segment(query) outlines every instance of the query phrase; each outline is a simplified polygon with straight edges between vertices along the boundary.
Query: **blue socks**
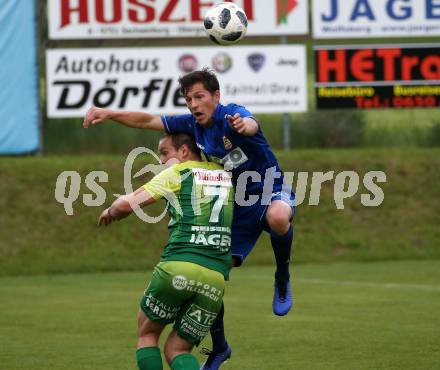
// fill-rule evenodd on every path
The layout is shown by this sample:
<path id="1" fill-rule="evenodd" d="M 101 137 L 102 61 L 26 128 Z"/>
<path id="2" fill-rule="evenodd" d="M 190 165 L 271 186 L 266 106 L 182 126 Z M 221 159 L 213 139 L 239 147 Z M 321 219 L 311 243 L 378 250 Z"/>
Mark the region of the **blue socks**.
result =
<path id="1" fill-rule="evenodd" d="M 276 268 L 275 279 L 278 280 L 287 282 L 290 278 L 289 267 L 291 252 L 293 237 L 293 227 L 291 224 L 287 233 L 283 235 L 276 235 L 271 230 L 270 234 L 271 238 L 271 242 L 275 257 L 277 269 Z"/>
<path id="2" fill-rule="evenodd" d="M 222 352 L 227 348 L 227 344 L 224 331 L 224 324 L 223 320 L 224 316 L 224 304 L 223 302 L 220 310 L 210 330 L 212 341 L 212 346 L 213 346 L 212 350 L 215 352 Z"/>
<path id="3" fill-rule="evenodd" d="M 293 227 L 291 224 L 286 234 L 280 236 L 270 232 L 271 238 L 271 242 L 275 257 L 277 267 L 275 275 L 276 279 L 286 282 L 290 280 L 289 267 L 293 237 Z M 227 349 L 227 344 L 225 336 L 223 319 L 224 315 L 224 302 L 210 330 L 212 340 L 213 352 L 222 352 Z"/>

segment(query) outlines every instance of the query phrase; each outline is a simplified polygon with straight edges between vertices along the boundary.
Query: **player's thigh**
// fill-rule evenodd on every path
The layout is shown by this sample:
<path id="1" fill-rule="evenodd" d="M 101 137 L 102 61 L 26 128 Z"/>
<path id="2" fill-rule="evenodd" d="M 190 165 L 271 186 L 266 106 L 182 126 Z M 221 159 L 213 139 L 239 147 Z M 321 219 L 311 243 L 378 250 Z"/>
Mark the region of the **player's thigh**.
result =
<path id="1" fill-rule="evenodd" d="M 195 286 L 196 293 L 192 299 L 190 299 L 182 309 L 174 325 L 174 329 L 178 335 L 192 345 L 198 345 L 203 338 L 209 333 L 210 328 L 214 322 L 217 315 L 221 308 L 225 285 L 224 277 L 221 273 L 200 266 L 200 274 L 196 277 Z"/>
<path id="2" fill-rule="evenodd" d="M 240 266 L 254 247 L 263 229 L 263 222 L 266 206 L 257 203 L 249 207 L 239 206 L 234 207 L 234 220 L 232 225 L 231 246 L 232 257 L 234 258 L 235 266 Z"/>
<path id="3" fill-rule="evenodd" d="M 259 223 L 252 225 L 232 225 L 231 251 L 234 261 L 234 266 L 239 266 L 242 264 L 254 247 L 258 239 L 261 234 L 262 229 Z"/>

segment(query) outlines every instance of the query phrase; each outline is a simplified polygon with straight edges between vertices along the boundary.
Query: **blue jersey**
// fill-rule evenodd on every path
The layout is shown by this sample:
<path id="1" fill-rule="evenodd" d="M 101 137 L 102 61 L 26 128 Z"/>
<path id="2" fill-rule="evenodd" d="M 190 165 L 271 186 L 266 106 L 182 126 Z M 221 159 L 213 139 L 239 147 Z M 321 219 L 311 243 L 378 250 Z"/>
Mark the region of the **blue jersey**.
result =
<path id="1" fill-rule="evenodd" d="M 290 205 L 294 198 L 293 191 L 283 189 L 283 175 L 275 157 L 260 129 L 254 136 L 245 136 L 238 133 L 230 127 L 225 116 L 240 113 L 241 117 L 252 117 L 250 112 L 243 107 L 235 104 L 225 106 L 218 104 L 213 116 L 214 124 L 209 127 L 200 126 L 193 115 L 166 116 L 162 117 L 165 129 L 169 133 L 186 133 L 194 136 L 198 146 L 209 159 L 223 164 L 226 170 L 231 170 L 235 187 L 240 174 L 246 171 L 253 171 L 258 173 L 252 180 L 248 179 L 246 187 L 246 195 L 258 195 L 258 201 L 250 206 L 241 206 L 235 201 L 232 228 L 232 255 L 242 262 L 253 248 L 259 236 L 263 230 L 269 230 L 265 217 L 268 201 L 283 200 Z M 264 179 L 269 180 L 269 185 L 273 179 L 273 186 L 264 189 Z"/>
<path id="2" fill-rule="evenodd" d="M 245 171 L 257 171 L 259 176 L 249 179 L 246 188 L 246 194 L 262 195 L 266 171 L 270 169 L 268 175 L 273 177 L 274 184 L 273 191 L 281 189 L 283 181 L 283 175 L 275 157 L 260 128 L 254 136 L 246 136 L 238 133 L 230 127 L 226 115 L 234 116 L 237 112 L 243 117 L 253 117 L 245 107 L 234 104 L 223 105 L 219 104 L 216 109 L 213 116 L 214 124 L 209 127 L 204 127 L 198 124 L 192 114 L 161 117 L 167 133 L 187 133 L 194 136 L 198 147 L 207 155 L 208 159 L 223 164 L 226 170 L 231 170 L 235 186 L 239 175 Z M 274 172 L 279 175 L 273 176 Z"/>

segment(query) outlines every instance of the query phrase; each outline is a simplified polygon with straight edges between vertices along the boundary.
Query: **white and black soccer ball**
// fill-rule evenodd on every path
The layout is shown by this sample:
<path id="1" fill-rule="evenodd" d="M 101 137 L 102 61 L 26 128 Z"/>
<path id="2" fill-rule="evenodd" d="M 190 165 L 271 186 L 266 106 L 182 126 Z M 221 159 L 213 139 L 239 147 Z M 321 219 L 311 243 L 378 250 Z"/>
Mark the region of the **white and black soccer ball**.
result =
<path id="1" fill-rule="evenodd" d="M 214 42 L 221 45 L 231 45 L 236 43 L 242 39 L 246 34 L 248 22 L 247 17 L 243 9 L 232 3 L 223 2 L 215 5 L 206 13 L 204 20 L 204 28 L 210 39 Z"/>

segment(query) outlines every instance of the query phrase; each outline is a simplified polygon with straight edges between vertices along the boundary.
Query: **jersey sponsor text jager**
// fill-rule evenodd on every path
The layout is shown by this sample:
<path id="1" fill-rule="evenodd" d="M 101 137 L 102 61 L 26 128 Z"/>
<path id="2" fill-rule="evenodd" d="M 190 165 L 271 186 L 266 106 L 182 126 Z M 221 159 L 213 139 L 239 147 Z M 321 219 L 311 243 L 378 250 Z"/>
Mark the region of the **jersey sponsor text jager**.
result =
<path id="1" fill-rule="evenodd" d="M 168 212 L 170 219 L 168 227 L 169 231 L 169 238 L 161 257 L 161 261 L 186 261 L 198 264 L 221 273 L 227 278 L 231 267 L 231 227 L 233 212 L 233 188 L 230 174 L 219 165 L 211 162 L 189 161 L 173 165 L 156 176 L 143 187 L 155 200 L 166 199 L 169 205 Z"/>

